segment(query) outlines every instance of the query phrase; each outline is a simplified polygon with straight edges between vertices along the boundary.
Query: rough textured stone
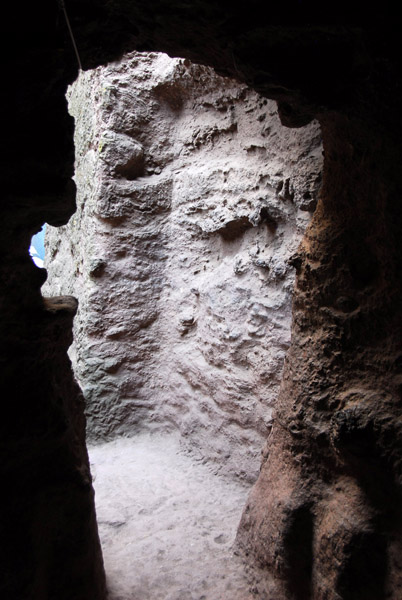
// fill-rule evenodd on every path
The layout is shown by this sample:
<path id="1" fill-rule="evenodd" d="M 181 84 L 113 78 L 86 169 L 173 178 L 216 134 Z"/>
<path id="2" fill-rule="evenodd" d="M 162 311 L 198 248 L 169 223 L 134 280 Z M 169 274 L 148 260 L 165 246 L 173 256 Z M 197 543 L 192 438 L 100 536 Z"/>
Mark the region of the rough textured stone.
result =
<path id="1" fill-rule="evenodd" d="M 320 130 L 316 122 L 300 130 L 287 130 L 280 124 L 275 105 L 237 82 L 217 76 L 211 69 L 160 54 L 132 54 L 119 63 L 84 74 L 69 92 L 70 109 L 76 121 L 78 210 L 67 225 L 47 232 L 48 280 L 43 289 L 45 294 L 68 293 L 80 297 L 80 308 L 75 323 L 75 344 L 72 353 L 75 370 L 87 401 L 88 435 L 96 439 L 118 434 L 132 434 L 143 428 L 166 430 L 178 427 L 188 448 L 215 462 L 219 471 L 254 480 L 259 468 L 261 448 L 270 428 L 272 406 L 278 394 L 284 357 L 290 341 L 291 299 L 295 273 L 288 260 L 296 252 L 321 186 L 322 151 Z"/>
<path id="2" fill-rule="evenodd" d="M 399 167 L 395 168 L 392 157 L 397 148 L 389 136 L 387 149 L 357 123 L 333 116 L 322 120 L 327 162 L 322 196 L 295 262 L 298 272 L 293 305 L 292 345 L 286 361 L 272 434 L 266 446 L 260 478 L 250 496 L 239 530 L 238 541 L 256 560 L 264 574 L 256 587 L 261 598 L 337 600 L 399 598 L 402 584 L 399 558 L 401 554 L 401 449 L 400 350 L 401 322 L 399 314 L 401 287 L 399 275 L 400 254 L 395 245 L 402 218 L 384 210 L 401 184 Z M 275 573 L 275 585 L 266 577 L 268 569 Z M 385 173 L 389 178 L 386 191 L 384 187 Z M 391 323 L 392 331 L 385 332 L 386 325 Z M 364 178 L 370 171 L 370 183 Z M 352 181 L 360 181 L 353 189 Z"/>
<path id="3" fill-rule="evenodd" d="M 248 83 L 266 96 L 277 100 L 282 121 L 294 127 L 314 116 L 321 122 L 325 155 L 323 202 L 307 241 L 295 263 L 301 274 L 289 364 L 295 364 L 282 397 L 299 408 L 300 424 L 307 415 L 306 435 L 300 440 L 277 423 L 271 442 L 271 457 L 262 470 L 270 491 L 286 480 L 294 482 L 294 501 L 316 482 L 322 491 L 311 507 L 312 516 L 332 508 L 325 481 L 331 480 L 331 494 L 337 492 L 327 452 L 309 442 L 315 410 L 309 402 L 327 391 L 330 399 L 359 387 L 371 387 L 376 395 L 359 394 L 351 404 L 362 417 L 345 416 L 346 430 L 335 415 L 338 406 L 328 401 L 324 420 L 319 412 L 317 426 L 325 439 L 332 439 L 332 416 L 337 423 L 333 442 L 346 441 L 344 449 L 332 450 L 337 459 L 336 476 L 350 478 L 350 490 L 358 488 L 354 498 L 366 493 L 366 503 L 356 503 L 347 493 L 338 495 L 337 510 L 328 515 L 329 531 L 348 531 L 333 544 L 318 520 L 305 517 L 309 509 L 302 510 L 290 536 L 283 536 L 284 525 L 263 485 L 256 488 L 247 540 L 250 563 L 260 561 L 266 583 L 271 575 L 290 586 L 298 570 L 287 539 L 310 539 L 313 528 L 312 562 L 322 577 L 312 582 L 311 597 L 367 600 L 367 586 L 362 575 L 364 536 L 348 527 L 355 506 L 383 545 L 387 568 L 367 569 L 378 598 L 400 598 L 400 471 L 402 445 L 399 433 L 401 392 L 401 206 L 401 40 L 397 5 L 357 3 L 284 2 L 273 4 L 257 0 L 246 5 L 234 2 L 155 0 L 68 0 L 68 9 L 84 69 L 118 58 L 124 50 L 158 50 L 206 64 Z M 27 258 L 30 238 L 43 222 L 65 223 L 74 210 L 72 120 L 66 111 L 65 89 L 77 74 L 77 63 L 58 2 L 46 0 L 40 3 L 8 4 L 1 39 L 13 41 L 6 47 L 1 95 L 4 119 L 1 220 L 1 321 L 2 427 L 15 433 L 4 437 L 0 476 L 14 471 L 23 486 L 7 485 L 7 503 L 2 511 L 2 548 L 8 560 L 1 582 L 4 597 L 52 598 L 51 593 L 33 588 L 33 578 L 63 581 L 53 597 L 92 599 L 103 596 L 100 554 L 86 544 L 96 534 L 92 517 L 77 522 L 72 516 L 91 505 L 88 495 L 71 510 L 70 496 L 63 493 L 55 504 L 50 501 L 49 487 L 56 481 L 69 482 L 75 460 L 41 462 L 47 454 L 45 436 L 29 436 L 32 412 L 19 409 L 20 398 L 46 385 L 47 393 L 34 396 L 35 415 L 46 420 L 50 400 L 64 389 L 71 404 L 76 397 L 67 360 L 59 360 L 70 320 L 43 338 L 40 333 L 46 320 L 39 289 L 44 277 Z M 49 561 L 45 543 L 58 544 L 61 532 L 74 546 L 74 556 L 85 572 L 78 585 L 71 557 Z M 57 524 L 45 540 L 33 523 L 43 523 L 32 510 L 38 489 L 44 493 L 45 518 Z M 276 561 L 267 560 L 268 529 L 258 527 L 271 519 L 275 539 L 285 541 L 286 550 Z M 352 307 L 358 289 L 361 310 L 335 322 L 338 308 Z M 17 532 L 31 532 L 36 546 L 26 545 Z M 71 428 L 67 438 L 83 452 L 83 435 L 75 439 Z M 282 457 L 281 468 L 270 471 L 273 456 Z M 34 350 L 26 341 L 26 331 L 34 331 Z M 82 521 L 88 524 L 89 535 L 82 536 Z M 18 473 L 11 467 L 17 455 L 20 466 Z M 21 547 L 26 551 L 27 560 L 21 560 Z M 33 467 L 41 475 L 32 480 Z M 297 592 L 282 592 L 289 599 Z M 261 520 L 254 518 L 259 505 Z M 292 506 L 289 493 L 283 499 Z M 376 276 L 370 280 L 372 265 Z"/>

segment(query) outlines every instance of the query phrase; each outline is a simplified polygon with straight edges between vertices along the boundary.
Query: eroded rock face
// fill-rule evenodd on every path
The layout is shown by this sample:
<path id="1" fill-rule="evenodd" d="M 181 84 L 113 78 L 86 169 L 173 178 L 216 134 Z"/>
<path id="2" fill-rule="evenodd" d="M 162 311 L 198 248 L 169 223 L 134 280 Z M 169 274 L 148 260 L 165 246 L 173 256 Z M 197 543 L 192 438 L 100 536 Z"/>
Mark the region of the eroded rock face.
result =
<path id="1" fill-rule="evenodd" d="M 88 434 L 96 439 L 119 434 L 132 434 L 142 428 L 179 429 L 187 446 L 205 458 L 214 460 L 219 470 L 253 480 L 258 470 L 260 450 L 269 431 L 272 408 L 278 392 L 284 357 L 290 341 L 291 302 L 295 271 L 289 264 L 314 209 L 321 183 L 322 154 L 318 124 L 291 131 L 280 125 L 275 105 L 240 84 L 217 76 L 211 69 L 160 54 L 133 54 L 121 62 L 84 74 L 69 92 L 70 109 L 76 120 L 78 210 L 68 225 L 47 234 L 48 280 L 43 293 L 72 293 L 80 298 L 80 308 L 75 323 L 75 345 L 73 352 L 76 374 L 87 400 Z"/>
<path id="2" fill-rule="evenodd" d="M 320 201 L 295 261 L 298 274 L 295 288 L 292 344 L 286 362 L 272 433 L 266 445 L 260 477 L 249 498 L 238 533 L 238 541 L 249 554 L 249 560 L 262 567 L 262 579 L 255 585 L 260 597 L 299 600 L 358 600 L 399 599 L 402 584 L 400 562 L 402 548 L 401 523 L 401 356 L 399 348 L 401 333 L 400 305 L 401 281 L 397 273 L 400 267 L 400 247 L 395 245 L 401 225 L 401 215 L 387 212 L 401 183 L 400 170 L 393 161 L 398 148 L 390 135 L 386 145 L 379 143 L 363 123 L 332 116 L 330 120 L 322 119 L 327 161 L 325 181 Z M 353 203 L 350 196 L 354 181 L 361 181 L 353 190 Z M 385 190 L 384 179 L 386 172 L 390 178 Z M 268 572 L 275 573 L 275 582 L 270 579 Z M 370 171 L 369 185 L 364 176 Z M 392 331 L 384 332 L 392 322 Z M 344 186 L 339 184 L 342 171 Z"/>
<path id="3" fill-rule="evenodd" d="M 70 0 L 67 6 L 84 69 L 121 57 L 123 50 L 141 49 L 163 51 L 216 67 L 220 72 L 240 79 L 270 98 L 278 99 L 281 118 L 288 126 L 297 126 L 315 116 L 323 126 L 325 200 L 296 264 L 301 270 L 291 357 L 293 366 L 281 397 L 288 402 L 278 419 L 275 434 L 270 439 L 270 455 L 248 507 L 249 520 L 241 525 L 251 564 L 260 563 L 265 583 L 273 573 L 283 587 L 274 599 L 295 597 L 294 582 L 301 577 L 291 548 L 306 548 L 305 541 L 315 539 L 304 562 L 304 582 L 299 589 L 317 599 L 367 600 L 367 589 L 376 598 L 400 598 L 401 489 L 400 474 L 402 443 L 399 433 L 401 393 L 401 168 L 401 35 L 392 7 L 380 12 L 375 4 L 281 2 L 274 5 L 259 0 L 249 5 L 201 0 L 192 2 L 156 0 Z M 3 94 L 6 131 L 3 139 L 1 229 L 1 318 L 3 403 L 1 474 L 8 494 L 2 497 L 2 565 L 6 565 L 0 585 L 4 597 L 85 599 L 104 598 L 100 553 L 91 543 L 96 535 L 90 489 L 73 507 L 70 495 L 51 492 L 60 482 L 70 486 L 77 464 L 71 452 L 54 458 L 52 450 L 66 443 L 85 456 L 83 426 L 79 437 L 68 427 L 65 438 L 49 415 L 49 406 L 58 398 L 68 421 L 73 413 L 80 422 L 79 394 L 63 352 L 72 319 L 60 320 L 42 336 L 48 316 L 39 293 L 44 274 L 36 272 L 27 255 L 30 238 L 43 222 L 63 224 L 74 211 L 72 119 L 66 114 L 65 89 L 79 71 L 59 3 L 53 2 L 9 4 L 7 19 L 3 19 L 3 39 L 14 39 L 5 66 Z M 378 561 L 376 569 L 362 567 L 367 538 L 381 540 L 381 554 L 389 562 Z M 21 396 L 34 407 L 34 414 L 50 426 L 47 435 L 32 435 L 31 411 L 22 411 Z M 309 440 L 314 428 L 330 441 L 333 460 Z M 337 309 L 349 307 L 357 286 L 361 308 L 343 319 Z M 298 419 L 305 430 L 302 438 L 290 433 L 294 407 L 300 407 Z M 316 413 L 324 390 L 337 400 L 321 413 Z M 361 525 L 366 518 L 374 534 L 364 535 Z M 58 588 L 35 587 L 37 582 L 51 581 Z M 51 521 L 45 538 L 39 524 Z M 60 533 L 72 554 L 63 553 Z M 279 512 L 274 491 L 283 496 Z M 312 562 L 319 575 L 309 578 Z M 367 275 L 377 261 L 375 278 Z M 335 479 L 349 479 L 342 489 Z M 341 300 L 335 310 L 329 299 Z"/>

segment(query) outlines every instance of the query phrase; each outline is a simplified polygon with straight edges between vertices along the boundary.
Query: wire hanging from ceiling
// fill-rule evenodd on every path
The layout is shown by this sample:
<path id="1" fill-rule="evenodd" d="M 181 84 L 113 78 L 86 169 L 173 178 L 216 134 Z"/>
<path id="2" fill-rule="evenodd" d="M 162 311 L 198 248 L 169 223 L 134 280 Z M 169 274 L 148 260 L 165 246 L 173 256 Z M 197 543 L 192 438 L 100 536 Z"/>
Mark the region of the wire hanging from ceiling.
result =
<path id="1" fill-rule="evenodd" d="M 82 72 L 82 66 L 78 50 L 70 22 L 67 12 L 64 0 L 58 0 L 60 6 L 64 14 L 64 15 L 69 32 L 72 43 L 77 60 L 80 72 L 81 70 Z"/>

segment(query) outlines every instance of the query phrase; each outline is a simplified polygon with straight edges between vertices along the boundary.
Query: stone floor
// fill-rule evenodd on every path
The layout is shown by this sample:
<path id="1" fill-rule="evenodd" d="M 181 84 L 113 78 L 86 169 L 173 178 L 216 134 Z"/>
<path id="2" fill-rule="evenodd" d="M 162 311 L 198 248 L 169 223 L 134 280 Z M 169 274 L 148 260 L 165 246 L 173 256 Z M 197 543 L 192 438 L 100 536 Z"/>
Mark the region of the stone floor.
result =
<path id="1" fill-rule="evenodd" d="M 240 559 L 232 552 L 237 527 L 249 488 L 242 482 L 231 481 L 213 474 L 207 466 L 182 452 L 178 437 L 142 434 L 132 438 L 122 438 L 100 445 L 90 447 L 89 451 L 96 494 L 96 505 L 110 600 L 248 600 L 252 598 Z"/>

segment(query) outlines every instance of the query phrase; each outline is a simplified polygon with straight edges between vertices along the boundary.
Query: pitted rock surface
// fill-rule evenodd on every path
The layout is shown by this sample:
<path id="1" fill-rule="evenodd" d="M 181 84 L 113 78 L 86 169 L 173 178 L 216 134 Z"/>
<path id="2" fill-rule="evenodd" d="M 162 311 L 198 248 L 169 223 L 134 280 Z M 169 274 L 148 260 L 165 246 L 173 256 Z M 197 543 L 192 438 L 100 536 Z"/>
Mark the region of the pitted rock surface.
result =
<path id="1" fill-rule="evenodd" d="M 284 358 L 289 344 L 294 269 L 289 264 L 314 209 L 321 182 L 322 155 L 320 130 L 316 122 L 300 130 L 283 129 L 274 104 L 235 81 L 219 77 L 211 69 L 160 54 L 133 53 L 121 62 L 83 74 L 69 91 L 69 105 L 76 122 L 76 174 L 78 210 L 68 224 L 47 234 L 47 294 L 66 293 L 77 295 L 81 304 L 75 323 L 75 343 L 71 353 L 76 374 L 87 400 L 88 434 L 92 440 L 148 429 L 167 431 L 179 428 L 184 444 L 198 455 L 216 462 L 216 470 L 253 481 L 258 471 L 260 450 L 270 428 L 271 412 L 278 392 Z"/>
<path id="2" fill-rule="evenodd" d="M 309 598 L 335 600 L 401 600 L 401 448 L 401 230 L 401 39 L 396 12 L 364 4 L 285 2 L 273 4 L 258 0 L 249 5 L 203 0 L 188 2 L 169 0 L 69 0 L 67 9 L 84 70 L 120 57 L 126 49 L 162 51 L 215 67 L 219 73 L 237 78 L 269 98 L 277 99 L 282 122 L 296 128 L 315 116 L 321 124 L 325 157 L 322 198 L 304 242 L 293 262 L 297 269 L 291 348 L 274 429 L 264 455 L 261 480 L 250 497 L 239 532 L 250 565 L 262 566 L 260 591 L 274 574 L 279 587 L 267 597 L 283 600 Z M 79 71 L 60 2 L 9 4 L 7 18 L 3 20 L 3 40 L 14 40 L 5 67 L 3 95 L 6 132 L 3 140 L 1 245 L 1 370 L 3 389 L 1 477 L 6 493 L 1 496 L 2 570 L 0 597 L 105 600 L 105 592 L 85 447 L 85 426 L 78 386 L 74 385 L 65 350 L 71 339 L 71 314 L 55 315 L 44 309 L 40 289 L 46 276 L 28 257 L 30 238 L 45 223 L 64 225 L 75 210 L 75 187 L 71 183 L 74 156 L 73 121 L 66 111 L 65 89 Z M 96 258 L 93 272 L 99 275 L 105 267 Z"/>

